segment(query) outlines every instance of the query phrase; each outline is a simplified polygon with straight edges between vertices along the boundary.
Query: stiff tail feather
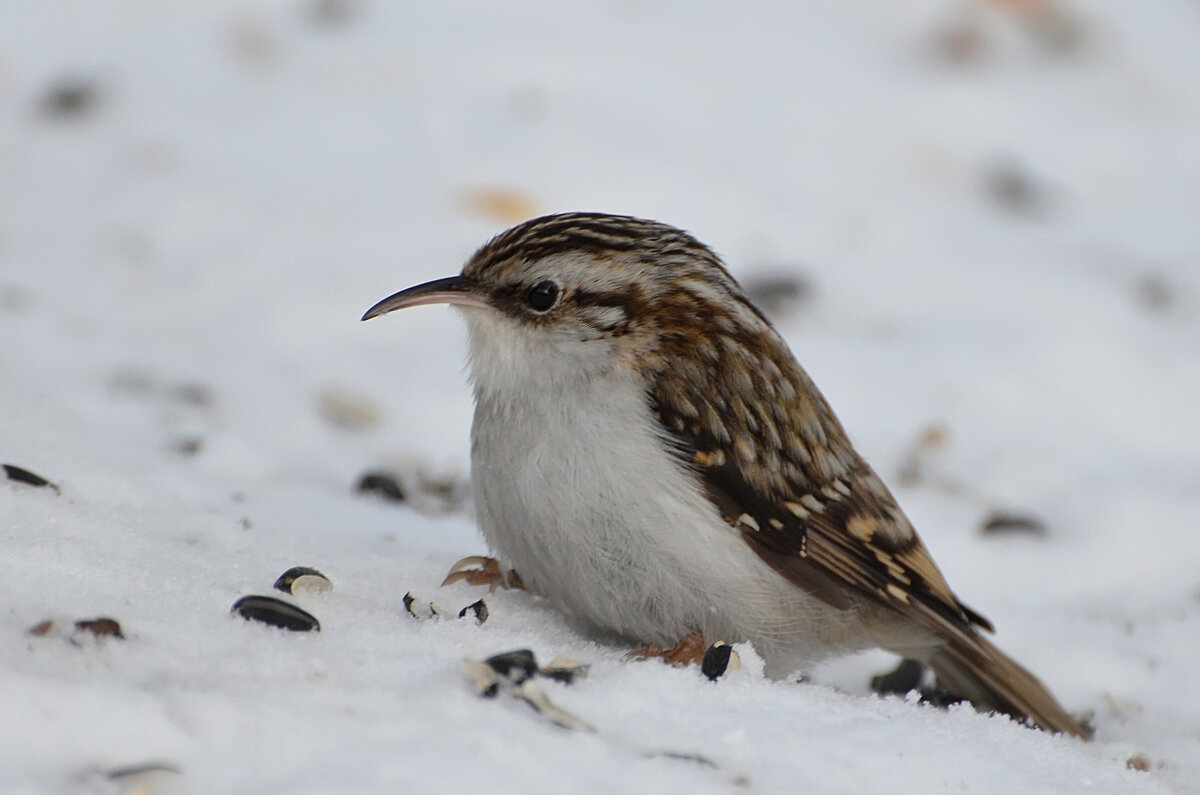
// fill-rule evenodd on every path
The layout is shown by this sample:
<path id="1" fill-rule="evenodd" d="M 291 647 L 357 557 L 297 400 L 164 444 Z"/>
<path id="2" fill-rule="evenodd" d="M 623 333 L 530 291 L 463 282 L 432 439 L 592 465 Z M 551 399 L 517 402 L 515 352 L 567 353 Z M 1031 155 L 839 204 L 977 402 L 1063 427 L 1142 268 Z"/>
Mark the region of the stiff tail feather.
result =
<path id="1" fill-rule="evenodd" d="M 946 687 L 981 708 L 994 710 L 1025 719 L 1048 731 L 1091 739 L 1093 730 L 1069 714 L 1042 683 L 1030 672 L 977 632 L 950 635 L 946 643 L 929 656 L 927 663 Z"/>

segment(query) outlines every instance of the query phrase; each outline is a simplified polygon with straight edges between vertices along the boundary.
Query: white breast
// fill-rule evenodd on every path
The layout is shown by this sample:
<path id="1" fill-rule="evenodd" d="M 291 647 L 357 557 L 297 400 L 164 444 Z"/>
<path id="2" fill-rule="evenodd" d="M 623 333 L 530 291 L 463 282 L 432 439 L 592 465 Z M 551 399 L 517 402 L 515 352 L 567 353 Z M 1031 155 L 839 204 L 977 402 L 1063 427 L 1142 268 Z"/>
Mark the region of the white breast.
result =
<path id="1" fill-rule="evenodd" d="M 866 644 L 844 641 L 848 615 L 826 606 L 784 580 L 754 554 L 701 494 L 696 479 L 668 453 L 652 415 L 638 374 L 612 365 L 603 340 L 553 344 L 492 319 L 471 316 L 472 374 L 477 399 L 472 435 L 472 479 L 479 525 L 494 554 L 517 571 L 528 586 L 599 626 L 634 641 L 669 647 L 686 635 L 700 629 L 708 640 L 753 641 L 777 676 L 827 654 Z"/>

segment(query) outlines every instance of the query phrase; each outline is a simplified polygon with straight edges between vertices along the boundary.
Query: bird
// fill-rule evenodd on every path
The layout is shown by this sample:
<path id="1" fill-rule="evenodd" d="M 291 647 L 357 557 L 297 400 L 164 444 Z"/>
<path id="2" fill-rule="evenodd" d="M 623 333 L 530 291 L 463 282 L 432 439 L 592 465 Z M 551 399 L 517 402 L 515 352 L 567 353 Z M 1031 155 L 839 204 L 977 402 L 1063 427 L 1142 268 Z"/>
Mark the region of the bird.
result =
<path id="1" fill-rule="evenodd" d="M 755 306 L 716 253 L 687 232 L 665 223 L 624 215 L 569 211 L 528 220 L 493 237 L 470 257 L 459 274 L 410 287 L 375 303 L 362 320 L 421 305 L 450 304 L 465 317 L 474 412 L 471 434 L 471 479 L 477 522 L 492 554 L 460 560 L 446 580 L 527 588 L 591 626 L 674 661 L 693 659 L 711 641 L 749 642 L 763 659 L 765 676 L 778 679 L 802 672 L 824 659 L 878 647 L 925 663 L 945 687 L 984 710 L 1000 712 L 1051 732 L 1089 738 L 1091 728 L 1066 711 L 1039 679 L 984 637 L 994 629 L 987 619 L 958 599 L 888 487 L 853 446 L 838 417 L 767 317 Z"/>

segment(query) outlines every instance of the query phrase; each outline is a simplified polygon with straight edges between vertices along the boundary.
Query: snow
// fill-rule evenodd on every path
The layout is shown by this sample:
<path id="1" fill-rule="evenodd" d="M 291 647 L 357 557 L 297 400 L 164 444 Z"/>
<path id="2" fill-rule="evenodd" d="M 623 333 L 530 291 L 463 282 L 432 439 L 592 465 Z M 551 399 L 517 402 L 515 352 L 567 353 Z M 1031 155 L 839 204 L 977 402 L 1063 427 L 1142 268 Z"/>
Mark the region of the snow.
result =
<path id="1" fill-rule="evenodd" d="M 0 459 L 52 479 L 62 493 L 0 479 L 0 792 L 117 792 L 146 784 L 152 792 L 1031 792 L 1200 792 L 1200 455 L 1200 226 L 1200 54 L 1195 3 L 949 2 L 586 3 L 203 2 L 0 4 Z M 824 665 L 806 683 L 765 681 L 753 649 L 741 647 L 743 666 L 713 685 L 694 670 L 624 660 L 626 649 L 522 592 L 489 595 L 490 620 L 414 621 L 401 606 L 406 591 L 455 611 L 483 595 L 469 586 L 437 587 L 454 560 L 485 551 L 465 508 L 437 514 L 354 494 L 355 479 L 372 467 L 459 481 L 467 476 L 470 406 L 461 320 L 441 307 L 359 324 L 362 311 L 395 289 L 455 272 L 474 247 L 524 215 L 574 209 L 630 213 L 682 225 L 722 253 L 738 277 L 798 273 L 813 294 L 777 323 L 866 454 L 892 485 L 958 593 L 997 624 L 999 645 L 1039 674 L 1071 710 L 1095 712 L 1093 744 L 1050 736 L 963 708 L 940 711 L 869 694 L 868 677 L 892 665 L 882 652 Z M 550 699 L 598 728 L 592 735 L 556 728 L 517 700 L 477 698 L 461 661 L 524 647 L 591 663 L 583 683 L 544 685 Z M 320 633 L 290 633 L 230 617 L 229 607 L 295 565 L 316 566 L 334 581 L 332 594 L 296 600 L 321 620 Z M 1040 517 L 1046 535 L 982 536 L 977 529 L 993 508 Z M 898 475 L 929 426 L 946 435 L 907 486 Z M 155 761 L 178 769 L 151 782 L 105 779 L 104 771 Z M 125 640 L 73 632 L 75 620 L 115 617 Z M 45 97 L 71 79 L 95 90 L 56 112 Z M 346 428 L 320 407 L 331 395 L 361 412 Z M 1125 768 L 1134 752 L 1150 760 L 1145 773 Z"/>

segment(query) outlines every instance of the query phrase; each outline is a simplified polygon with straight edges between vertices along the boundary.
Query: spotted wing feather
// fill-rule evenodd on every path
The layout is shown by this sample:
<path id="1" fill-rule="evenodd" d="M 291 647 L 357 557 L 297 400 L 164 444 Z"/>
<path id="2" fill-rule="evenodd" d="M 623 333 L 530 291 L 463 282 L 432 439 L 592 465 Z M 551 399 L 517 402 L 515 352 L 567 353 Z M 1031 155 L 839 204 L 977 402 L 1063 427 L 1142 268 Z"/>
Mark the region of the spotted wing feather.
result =
<path id="1" fill-rule="evenodd" d="M 649 396 L 665 440 L 695 472 L 700 486 L 724 519 L 743 536 L 749 546 L 786 579 L 834 606 L 845 609 L 877 609 L 914 622 L 913 635 L 935 639 L 920 654 L 952 689 L 979 705 L 1027 719 L 1049 730 L 1090 737 L 1090 729 L 1072 718 L 1038 679 L 992 644 L 977 631 L 993 629 L 987 620 L 958 600 L 886 486 L 854 450 L 832 410 L 766 320 L 734 287 L 726 286 L 738 317 L 726 325 L 677 324 L 693 332 L 665 339 L 652 368 Z M 668 302 L 661 312 L 686 311 Z M 675 367 L 681 361 L 689 362 L 689 370 Z"/>

